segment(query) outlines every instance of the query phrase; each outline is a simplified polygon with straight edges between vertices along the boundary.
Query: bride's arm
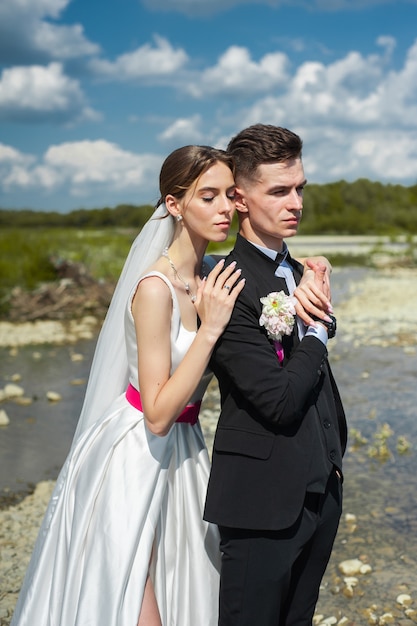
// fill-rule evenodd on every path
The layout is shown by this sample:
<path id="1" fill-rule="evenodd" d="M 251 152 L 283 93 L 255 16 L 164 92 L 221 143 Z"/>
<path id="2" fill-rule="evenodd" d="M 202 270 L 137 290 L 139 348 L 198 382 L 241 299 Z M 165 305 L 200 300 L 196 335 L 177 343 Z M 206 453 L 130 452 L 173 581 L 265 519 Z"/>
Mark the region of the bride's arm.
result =
<path id="1" fill-rule="evenodd" d="M 170 290 L 164 282 L 156 277 L 150 277 L 141 281 L 134 299 L 132 308 L 136 329 L 138 354 L 139 382 L 142 404 L 147 425 L 154 434 L 161 436 L 166 434 L 189 400 L 207 368 L 211 354 L 217 340 L 229 320 L 236 298 L 245 284 L 231 265 L 222 273 L 222 262 L 210 274 L 198 289 L 195 307 L 201 320 L 201 324 L 191 345 L 180 364 L 171 375 L 171 323 L 172 301 Z M 231 286 L 235 285 L 233 290 L 223 289 L 226 282 Z"/>

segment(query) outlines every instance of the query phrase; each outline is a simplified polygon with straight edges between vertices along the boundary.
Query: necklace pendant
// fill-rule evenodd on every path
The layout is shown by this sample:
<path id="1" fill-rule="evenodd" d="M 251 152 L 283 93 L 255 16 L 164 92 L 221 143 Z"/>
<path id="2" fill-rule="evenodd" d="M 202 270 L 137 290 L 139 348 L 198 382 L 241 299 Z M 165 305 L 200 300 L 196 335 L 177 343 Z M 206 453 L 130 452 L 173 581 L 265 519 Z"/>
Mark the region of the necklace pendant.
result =
<path id="1" fill-rule="evenodd" d="M 166 246 L 162 253 L 163 256 L 166 257 L 174 273 L 175 277 L 183 283 L 186 293 L 190 298 L 193 303 L 196 301 L 196 296 L 192 294 L 189 283 L 184 280 L 179 273 L 176 268 L 173 262 L 169 256 L 168 253 L 168 249 Z"/>

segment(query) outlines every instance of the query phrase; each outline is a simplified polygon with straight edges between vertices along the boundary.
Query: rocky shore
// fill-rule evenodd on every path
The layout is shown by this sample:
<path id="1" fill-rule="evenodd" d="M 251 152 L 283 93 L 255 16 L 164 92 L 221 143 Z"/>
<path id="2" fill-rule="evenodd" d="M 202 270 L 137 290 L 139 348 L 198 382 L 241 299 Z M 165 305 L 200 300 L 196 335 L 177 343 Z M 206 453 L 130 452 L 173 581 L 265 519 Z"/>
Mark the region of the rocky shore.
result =
<path id="1" fill-rule="evenodd" d="M 333 272 L 333 280 L 337 279 L 338 273 L 343 273 L 343 284 L 337 310 L 340 328 L 342 332 L 338 333 L 338 341 L 348 342 L 365 342 L 369 345 L 381 345 L 396 344 L 413 345 L 417 344 L 417 317 L 416 313 L 417 293 L 416 287 L 417 269 L 403 268 L 374 270 L 358 273 L 356 269 L 348 270 L 335 268 Z M 14 349 L 24 345 L 54 344 L 73 343 L 83 338 L 92 338 L 99 327 L 102 317 L 92 313 L 79 318 L 72 317 L 79 311 L 76 304 L 67 308 L 61 319 L 46 319 L 29 321 L 20 317 L 13 321 L 0 321 L 0 347 L 8 347 Z"/>
<path id="2" fill-rule="evenodd" d="M 348 498 L 333 556 L 323 583 L 323 590 L 314 622 L 315 626 L 350 626 L 364 624 L 409 626 L 417 623 L 417 577 L 415 553 L 406 548 L 399 554 L 381 538 L 375 511 L 369 494 L 370 511 L 350 509 L 352 499 Z M 338 363 L 355 350 L 362 355 L 367 347 L 385 350 L 388 356 L 394 349 L 409 357 L 413 363 L 417 352 L 417 269 L 396 269 L 392 270 L 372 270 L 359 274 L 344 270 L 336 310 L 338 321 L 338 335 L 330 345 L 330 358 Z M 38 483 L 33 493 L 20 502 L 0 510 L 0 626 L 8 626 L 15 602 L 45 508 L 53 486 L 53 481 Z M 0 346 L 16 352 L 23 344 L 75 342 L 80 337 L 93 336 L 99 324 L 98 318 L 86 316 L 82 322 L 67 322 L 62 320 L 16 323 L 0 322 Z M 204 403 L 201 418 L 209 449 L 211 448 L 218 412 L 217 388 L 213 383 Z M 365 475 L 361 480 L 366 481 L 363 458 L 355 461 Z M 379 566 L 382 558 L 391 563 L 390 568 Z M 361 377 L 368 368 L 369 363 L 361 363 Z M 334 276 L 336 280 L 339 272 L 336 268 Z"/>

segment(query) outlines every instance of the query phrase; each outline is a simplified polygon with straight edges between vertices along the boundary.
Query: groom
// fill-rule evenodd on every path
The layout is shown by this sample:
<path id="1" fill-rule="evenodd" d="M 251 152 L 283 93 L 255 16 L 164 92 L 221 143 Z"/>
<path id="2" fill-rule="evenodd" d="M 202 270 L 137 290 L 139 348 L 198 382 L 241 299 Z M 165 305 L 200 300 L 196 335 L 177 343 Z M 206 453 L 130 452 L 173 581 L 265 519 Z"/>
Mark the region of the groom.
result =
<path id="1" fill-rule="evenodd" d="M 293 293 L 304 268 L 289 255 L 285 239 L 295 235 L 301 218 L 305 180 L 301 156 L 302 142 L 296 134 L 284 128 L 258 124 L 241 131 L 227 146 L 236 163 L 236 203 L 239 220 L 239 235 L 226 263 L 236 260 L 247 283 L 236 303 L 232 317 L 213 354 L 211 366 L 219 382 L 222 406 L 213 449 L 212 466 L 204 517 L 220 527 L 222 562 L 220 590 L 219 626 L 311 626 L 321 580 L 330 557 L 342 509 L 342 456 L 346 447 L 347 430 L 343 407 L 327 358 L 327 340 L 335 334 L 335 318 L 326 316 L 307 327 L 295 319 L 293 333 L 282 338 L 283 358 L 281 362 L 264 326 L 260 325 L 262 306 L 260 299 L 273 292 Z"/>

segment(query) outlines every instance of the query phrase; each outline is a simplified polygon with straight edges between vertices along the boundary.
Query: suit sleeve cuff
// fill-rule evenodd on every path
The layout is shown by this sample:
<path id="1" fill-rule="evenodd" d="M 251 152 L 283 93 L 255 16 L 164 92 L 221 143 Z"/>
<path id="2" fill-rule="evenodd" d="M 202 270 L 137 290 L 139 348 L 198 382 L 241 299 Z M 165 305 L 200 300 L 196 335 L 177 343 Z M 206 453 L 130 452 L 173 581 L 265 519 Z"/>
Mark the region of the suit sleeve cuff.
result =
<path id="1" fill-rule="evenodd" d="M 323 325 L 319 324 L 316 325 L 318 326 L 308 326 L 305 336 L 314 336 L 320 340 L 326 347 L 327 345 L 328 339 L 328 335 L 327 331 Z"/>

